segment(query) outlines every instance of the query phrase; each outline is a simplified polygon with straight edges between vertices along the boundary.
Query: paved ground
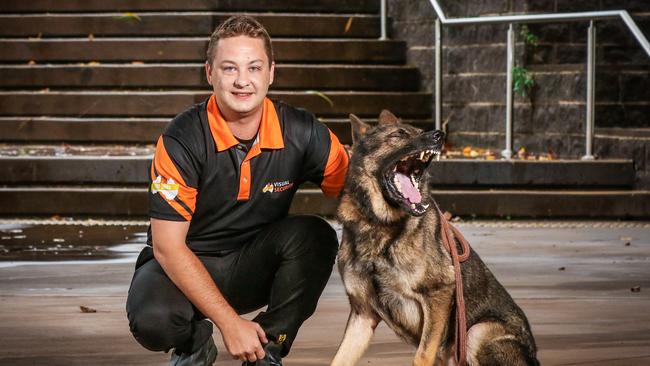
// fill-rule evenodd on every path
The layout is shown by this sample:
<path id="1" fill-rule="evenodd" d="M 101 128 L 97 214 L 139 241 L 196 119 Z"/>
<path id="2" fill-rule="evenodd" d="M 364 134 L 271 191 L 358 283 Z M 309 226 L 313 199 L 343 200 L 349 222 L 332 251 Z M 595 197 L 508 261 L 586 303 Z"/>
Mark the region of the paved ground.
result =
<path id="1" fill-rule="evenodd" d="M 542 225 L 523 222 L 475 222 L 458 225 L 479 253 L 528 315 L 540 350 L 539 357 L 543 365 L 650 365 L 650 223 L 549 223 Z M 73 254 L 76 246 L 51 237 L 57 233 L 43 234 L 43 228 L 30 230 L 28 226 L 0 222 L 2 237 L 0 245 L 0 287 L 0 365 L 164 365 L 169 355 L 146 352 L 130 336 L 124 310 L 125 296 L 132 272 L 134 250 L 140 245 L 143 227 L 123 226 L 101 234 L 120 236 L 119 246 L 88 246 L 83 249 L 88 257 L 94 258 L 92 249 L 104 253 L 95 260 L 74 261 L 75 255 L 66 255 L 66 261 L 50 262 L 65 247 Z M 348 309 L 347 301 L 338 275 L 333 274 L 315 315 L 304 326 L 286 365 L 327 365 L 335 351 L 343 331 Z M 409 365 L 414 350 L 400 341 L 383 324 L 379 329 L 361 365 Z M 220 353 L 217 366 L 239 365 L 226 354 L 219 335 L 215 334 Z M 24 255 L 15 254 L 21 240 L 30 240 L 31 236 L 40 238 Z M 92 238 L 93 228 L 67 227 L 67 234 Z M 52 255 L 37 257 L 42 262 L 10 262 L 50 251 Z M 96 309 L 97 313 L 81 313 L 79 305 Z M 630 290 L 640 285 L 640 292 Z"/>

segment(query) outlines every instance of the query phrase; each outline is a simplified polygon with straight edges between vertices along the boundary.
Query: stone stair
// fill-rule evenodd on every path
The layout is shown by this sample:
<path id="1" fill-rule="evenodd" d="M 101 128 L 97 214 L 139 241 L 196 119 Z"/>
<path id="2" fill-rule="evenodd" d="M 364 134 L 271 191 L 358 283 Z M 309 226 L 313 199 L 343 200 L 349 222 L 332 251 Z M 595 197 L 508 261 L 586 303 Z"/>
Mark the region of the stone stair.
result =
<path id="1" fill-rule="evenodd" d="M 210 94 L 203 71 L 204 52 L 209 34 L 223 19 L 237 12 L 249 12 L 266 25 L 274 41 L 277 65 L 271 96 L 311 110 L 346 143 L 350 143 L 347 115 L 351 112 L 371 121 L 386 107 L 409 123 L 431 129 L 432 94 L 423 90 L 419 68 L 407 63 L 407 43 L 397 39 L 379 41 L 379 1 L 314 0 L 299 2 L 273 1 L 141 0 L 37 1 L 7 1 L 0 4 L 0 167 L 0 216 L 145 216 L 147 207 L 146 176 L 154 143 L 170 118 L 190 105 L 204 100 Z M 432 189 L 442 207 L 460 215 L 494 216 L 591 217 L 650 217 L 649 193 L 635 191 L 635 163 L 628 159 L 585 162 L 570 160 L 548 161 L 492 161 L 442 160 L 435 168 Z M 306 186 L 297 193 L 292 211 L 332 215 L 336 202 L 324 198 L 315 187 Z M 457 95 L 460 104 L 466 103 L 463 74 L 446 76 L 450 96 Z M 480 123 L 467 114 L 466 123 Z M 486 78 L 486 83 L 500 82 Z"/>

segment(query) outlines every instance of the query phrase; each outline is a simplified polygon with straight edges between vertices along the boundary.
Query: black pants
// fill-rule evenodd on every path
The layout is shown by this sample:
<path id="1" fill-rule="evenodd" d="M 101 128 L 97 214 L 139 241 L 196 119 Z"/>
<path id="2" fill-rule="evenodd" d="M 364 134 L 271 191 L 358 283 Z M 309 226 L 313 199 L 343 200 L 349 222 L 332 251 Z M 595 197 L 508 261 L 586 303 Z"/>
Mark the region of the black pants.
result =
<path id="1" fill-rule="evenodd" d="M 237 250 L 199 257 L 228 302 L 241 315 L 268 305 L 267 309 L 256 316 L 254 320 L 265 330 L 268 339 L 278 344 L 278 354 L 283 357 L 288 353 L 300 326 L 314 312 L 319 298 L 331 273 L 336 254 L 338 243 L 335 232 L 327 222 L 315 216 L 290 216 L 263 229 L 254 240 Z M 140 344 L 151 351 L 166 351 L 172 348 L 185 352 L 196 351 L 212 334 L 212 323 L 201 314 L 167 276 L 153 255 L 151 247 L 146 247 L 140 255 L 129 291 L 126 307 L 131 331 Z"/>

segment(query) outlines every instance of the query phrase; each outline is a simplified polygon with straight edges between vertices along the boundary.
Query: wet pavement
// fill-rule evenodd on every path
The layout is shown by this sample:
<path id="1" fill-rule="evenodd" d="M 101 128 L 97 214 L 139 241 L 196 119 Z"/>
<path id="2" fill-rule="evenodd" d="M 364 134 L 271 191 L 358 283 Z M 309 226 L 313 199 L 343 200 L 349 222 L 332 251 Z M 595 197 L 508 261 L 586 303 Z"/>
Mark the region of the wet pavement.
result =
<path id="1" fill-rule="evenodd" d="M 540 350 L 539 357 L 543 365 L 650 365 L 650 222 L 565 222 L 477 221 L 456 223 L 472 245 L 528 315 Z M 146 222 L 4 220 L 0 222 L 0 334 L 0 365 L 165 365 L 169 356 L 162 353 L 151 353 L 140 347 L 130 335 L 124 309 L 124 304 L 137 252 L 145 242 Z M 285 365 L 327 365 L 336 350 L 347 319 L 348 303 L 338 274 L 333 273 L 314 316 L 305 323 Z M 414 350 L 400 340 L 382 323 L 360 365 L 410 365 Z M 216 366 L 239 365 L 227 355 L 219 334 L 214 333 L 220 352 Z M 79 306 L 85 307 L 96 312 L 83 312 Z"/>
<path id="2" fill-rule="evenodd" d="M 103 157 L 114 156 L 152 156 L 155 151 L 155 146 L 150 144 L 137 144 L 127 145 L 105 144 L 14 144 L 0 143 L 0 157 L 58 157 L 91 156 Z"/>
<path id="3" fill-rule="evenodd" d="M 137 253 L 146 242 L 147 232 L 147 227 L 142 224 L 116 225 L 48 224 L 18 223 L 0 223 L 0 261 L 59 261 L 70 260 L 111 259 L 129 257 Z"/>

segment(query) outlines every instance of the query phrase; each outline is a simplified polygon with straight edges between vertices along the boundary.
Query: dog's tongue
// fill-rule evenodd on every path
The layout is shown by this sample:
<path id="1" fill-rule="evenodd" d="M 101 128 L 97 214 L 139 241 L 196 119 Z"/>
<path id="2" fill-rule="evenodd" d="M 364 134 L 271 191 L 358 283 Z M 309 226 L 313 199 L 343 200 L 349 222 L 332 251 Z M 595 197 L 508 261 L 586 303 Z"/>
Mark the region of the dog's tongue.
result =
<path id="1" fill-rule="evenodd" d="M 420 203 L 422 199 L 420 192 L 414 187 L 409 177 L 405 175 L 400 173 L 396 173 L 395 177 L 396 176 L 401 186 L 402 193 L 405 198 L 411 203 Z"/>

